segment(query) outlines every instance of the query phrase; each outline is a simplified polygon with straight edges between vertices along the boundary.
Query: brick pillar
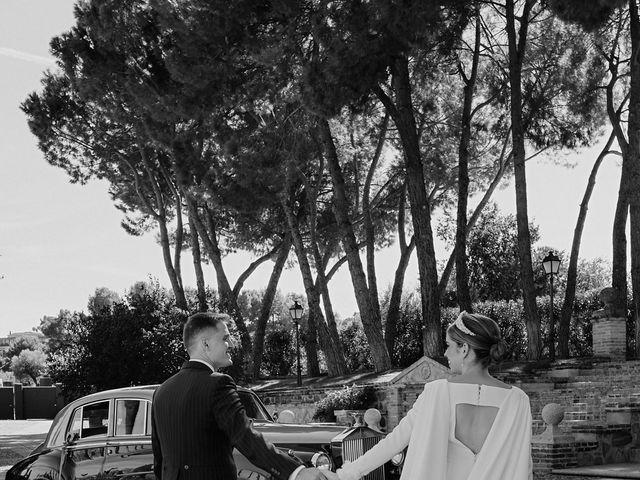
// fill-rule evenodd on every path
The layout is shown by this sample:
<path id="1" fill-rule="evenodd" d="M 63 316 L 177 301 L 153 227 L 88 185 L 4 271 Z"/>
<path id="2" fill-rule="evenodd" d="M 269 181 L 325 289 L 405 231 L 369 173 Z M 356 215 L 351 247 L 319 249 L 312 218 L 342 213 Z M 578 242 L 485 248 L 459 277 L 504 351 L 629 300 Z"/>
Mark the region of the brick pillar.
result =
<path id="1" fill-rule="evenodd" d="M 387 423 L 386 428 L 387 432 L 391 432 L 398 424 L 403 417 L 402 393 L 401 395 L 402 386 L 394 386 L 396 385 L 387 387 L 386 391 L 387 395 L 386 405 L 387 417 L 386 416 Z"/>
<path id="2" fill-rule="evenodd" d="M 562 433 L 558 426 L 564 417 L 564 409 L 560 404 L 552 403 L 545 406 L 542 411 L 542 416 L 543 420 L 547 426 L 545 431 L 538 435 L 532 437 L 532 453 L 533 469 L 535 478 L 544 478 L 551 473 L 553 469 L 569 468 L 577 466 L 576 443 L 575 436 Z"/>
<path id="3" fill-rule="evenodd" d="M 605 304 L 604 308 L 593 313 L 592 318 L 592 330 L 593 352 L 594 356 L 608 357 L 615 360 L 624 360 L 626 357 L 626 319 L 623 312 L 616 311 L 614 301 L 616 293 L 610 286 L 601 291 L 598 298 Z"/>

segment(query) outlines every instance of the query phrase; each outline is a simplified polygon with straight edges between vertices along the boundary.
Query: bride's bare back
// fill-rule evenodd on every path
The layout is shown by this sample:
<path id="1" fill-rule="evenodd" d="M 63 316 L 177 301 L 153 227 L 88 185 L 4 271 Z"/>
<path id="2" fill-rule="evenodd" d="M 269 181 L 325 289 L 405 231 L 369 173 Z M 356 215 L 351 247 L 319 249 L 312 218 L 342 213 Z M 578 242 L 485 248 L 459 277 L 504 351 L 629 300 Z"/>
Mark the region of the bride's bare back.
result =
<path id="1" fill-rule="evenodd" d="M 456 404 L 455 438 L 475 454 L 480 451 L 492 427 L 499 410 L 498 407 L 475 405 L 464 403 Z"/>

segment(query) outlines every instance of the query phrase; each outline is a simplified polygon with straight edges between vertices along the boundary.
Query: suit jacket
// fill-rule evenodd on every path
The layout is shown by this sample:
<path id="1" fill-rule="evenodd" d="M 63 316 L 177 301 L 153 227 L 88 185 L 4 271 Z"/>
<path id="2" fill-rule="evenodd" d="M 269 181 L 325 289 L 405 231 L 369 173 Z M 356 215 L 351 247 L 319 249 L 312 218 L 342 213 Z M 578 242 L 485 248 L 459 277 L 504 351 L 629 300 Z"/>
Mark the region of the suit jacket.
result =
<path id="1" fill-rule="evenodd" d="M 286 480 L 299 465 L 298 461 L 279 451 L 254 430 L 241 402 L 234 381 L 227 375 L 212 372 L 206 365 L 198 362 L 186 362 L 179 372 L 163 383 L 155 392 L 152 407 L 152 443 L 154 458 L 154 471 L 158 480 L 236 480 L 237 472 L 233 457 L 233 447 L 237 448 L 254 464 L 271 473 L 274 478 Z"/>

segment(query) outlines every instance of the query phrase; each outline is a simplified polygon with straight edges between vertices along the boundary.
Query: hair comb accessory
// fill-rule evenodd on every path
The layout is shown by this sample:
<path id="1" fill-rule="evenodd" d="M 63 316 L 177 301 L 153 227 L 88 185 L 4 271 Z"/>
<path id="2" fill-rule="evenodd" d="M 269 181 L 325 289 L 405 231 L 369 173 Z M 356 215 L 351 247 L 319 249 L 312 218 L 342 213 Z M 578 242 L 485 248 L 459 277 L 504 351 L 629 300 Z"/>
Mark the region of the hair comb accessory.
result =
<path id="1" fill-rule="evenodd" d="M 463 314 L 467 312 L 464 311 L 460 313 L 460 314 L 455 321 L 454 324 L 461 332 L 471 336 L 475 336 L 476 334 L 467 328 L 463 321 Z"/>

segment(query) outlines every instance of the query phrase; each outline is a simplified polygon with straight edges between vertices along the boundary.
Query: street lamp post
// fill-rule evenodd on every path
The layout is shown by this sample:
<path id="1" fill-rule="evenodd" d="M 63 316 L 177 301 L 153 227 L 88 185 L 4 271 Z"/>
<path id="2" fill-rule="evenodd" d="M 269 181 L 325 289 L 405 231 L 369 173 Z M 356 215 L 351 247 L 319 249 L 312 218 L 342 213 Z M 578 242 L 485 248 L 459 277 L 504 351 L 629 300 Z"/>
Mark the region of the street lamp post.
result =
<path id="1" fill-rule="evenodd" d="M 546 275 L 549 275 L 550 279 L 550 314 L 549 337 L 549 359 L 554 362 L 555 359 L 555 341 L 554 316 L 553 287 L 553 279 L 554 275 L 558 274 L 561 261 L 551 250 L 548 255 L 541 261 Z"/>
<path id="2" fill-rule="evenodd" d="M 297 387 L 302 385 L 301 375 L 300 352 L 299 322 L 302 316 L 303 312 L 303 307 L 297 302 L 299 301 L 294 301 L 294 305 L 289 308 L 289 312 L 295 324 L 296 330 L 296 340 L 297 362 Z"/>

